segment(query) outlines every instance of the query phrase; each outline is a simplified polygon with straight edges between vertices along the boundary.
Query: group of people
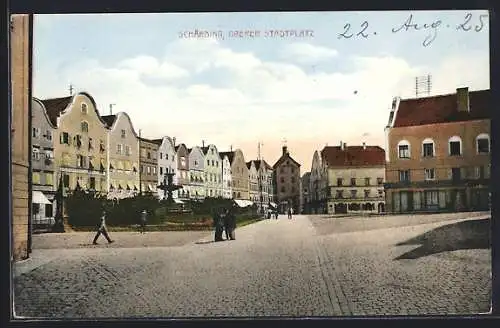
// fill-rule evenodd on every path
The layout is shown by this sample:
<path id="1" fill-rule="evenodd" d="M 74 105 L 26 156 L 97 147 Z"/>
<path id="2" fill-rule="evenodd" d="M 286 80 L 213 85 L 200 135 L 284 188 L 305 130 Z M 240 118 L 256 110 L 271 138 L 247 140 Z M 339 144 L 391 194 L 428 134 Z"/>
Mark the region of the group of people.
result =
<path id="1" fill-rule="evenodd" d="M 270 219 L 273 215 L 275 219 L 278 219 L 279 214 L 277 210 L 273 210 L 269 209 L 267 213 L 267 218 Z M 287 211 L 288 219 L 292 219 L 293 212 L 293 208 L 291 207 L 289 207 Z"/>
<path id="2" fill-rule="evenodd" d="M 213 218 L 215 230 L 215 242 L 223 241 L 223 234 L 225 230 L 226 240 L 235 240 L 236 217 L 231 209 L 224 208 L 220 208 L 215 211 Z"/>

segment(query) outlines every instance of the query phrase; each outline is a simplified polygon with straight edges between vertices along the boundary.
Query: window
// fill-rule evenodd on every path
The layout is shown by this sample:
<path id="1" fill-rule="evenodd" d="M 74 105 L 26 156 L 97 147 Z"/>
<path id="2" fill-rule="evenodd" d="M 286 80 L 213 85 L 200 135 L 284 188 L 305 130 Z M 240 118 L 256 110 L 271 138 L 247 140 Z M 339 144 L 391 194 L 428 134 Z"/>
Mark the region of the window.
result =
<path id="1" fill-rule="evenodd" d="M 126 136 L 126 130 L 122 129 L 121 132 L 121 138 L 125 138 Z"/>
<path id="2" fill-rule="evenodd" d="M 156 167 L 153 167 L 153 174 L 157 174 L 157 172 Z"/>
<path id="3" fill-rule="evenodd" d="M 104 141 L 102 140 L 100 140 L 100 152 L 104 152 L 105 150 Z"/>
<path id="4" fill-rule="evenodd" d="M 47 130 L 45 136 L 47 140 L 51 141 L 52 139 L 52 132 L 51 130 Z"/>
<path id="5" fill-rule="evenodd" d="M 168 160 L 169 158 L 168 154 L 166 152 L 165 157 L 165 159 Z M 172 159 L 173 161 L 173 156 Z"/>
<path id="6" fill-rule="evenodd" d="M 487 134 L 481 134 L 477 136 L 476 141 L 477 153 L 480 154 L 487 154 L 490 152 L 490 148 L 489 135 Z"/>
<path id="7" fill-rule="evenodd" d="M 337 178 L 337 186 L 342 186 L 343 184 L 343 179 L 341 178 Z"/>
<path id="8" fill-rule="evenodd" d="M 81 106 L 81 112 L 85 114 L 88 112 L 87 104 L 86 103 L 82 103 Z"/>
<path id="9" fill-rule="evenodd" d="M 85 168 L 86 166 L 86 157 L 85 157 L 81 155 L 77 155 L 77 167 L 81 168 Z"/>
<path id="10" fill-rule="evenodd" d="M 215 162 L 214 164 L 214 160 L 211 161 L 212 166 L 214 166 Z"/>
<path id="11" fill-rule="evenodd" d="M 86 133 L 88 133 L 89 127 L 87 122 L 86 121 L 82 121 L 81 124 L 81 132 Z"/>
<path id="12" fill-rule="evenodd" d="M 435 178 L 435 171 L 432 167 L 431 169 L 424 169 L 424 172 L 425 180 L 434 180 Z"/>
<path id="13" fill-rule="evenodd" d="M 38 138 L 40 133 L 40 130 L 37 128 L 32 128 L 32 137 L 34 138 Z"/>
<path id="14" fill-rule="evenodd" d="M 460 181 L 461 179 L 461 172 L 460 168 L 452 168 L 452 180 L 455 181 Z"/>
<path id="15" fill-rule="evenodd" d="M 281 189 L 281 193 L 285 193 L 286 190 L 284 185 L 283 187 L 282 185 Z"/>
<path id="16" fill-rule="evenodd" d="M 364 190 L 364 196 L 365 198 L 369 198 L 370 194 L 370 190 Z"/>
<path id="17" fill-rule="evenodd" d="M 365 179 L 365 186 L 370 186 L 370 178 L 368 177 L 366 178 Z"/>
<path id="18" fill-rule="evenodd" d="M 121 154 L 122 152 L 122 145 L 121 144 L 117 144 L 117 148 L 116 152 L 117 154 Z"/>
<path id="19" fill-rule="evenodd" d="M 210 160 L 207 160 L 207 166 L 210 166 Z"/>
<path id="20" fill-rule="evenodd" d="M 151 167 L 149 166 L 147 166 L 147 174 L 150 175 L 151 173 Z"/>
<path id="21" fill-rule="evenodd" d="M 32 151 L 32 156 L 33 160 L 37 160 L 36 161 L 40 160 L 41 156 L 40 155 L 40 150 L 37 148 L 33 148 Z"/>
<path id="22" fill-rule="evenodd" d="M 181 159 L 181 166 L 184 167 L 186 166 L 186 160 L 184 156 L 181 156 L 180 161 Z"/>
<path id="23" fill-rule="evenodd" d="M 161 167 L 159 167 L 160 173 L 160 175 L 163 175 L 163 168 Z"/>
<path id="24" fill-rule="evenodd" d="M 383 197 L 383 192 L 385 191 L 381 190 L 378 190 L 379 197 Z"/>
<path id="25" fill-rule="evenodd" d="M 351 190 L 351 198 L 356 198 L 357 194 L 357 190 Z"/>
<path id="26" fill-rule="evenodd" d="M 457 136 L 454 136 L 449 139 L 449 155 L 452 156 L 460 156 L 462 153 L 461 138 Z"/>
<path id="27" fill-rule="evenodd" d="M 377 178 L 377 183 L 378 185 L 382 185 L 383 183 L 383 178 L 379 178 L 381 177 Z"/>
<path id="28" fill-rule="evenodd" d="M 131 155 L 131 151 L 130 146 L 126 145 L 125 148 L 125 153 L 128 157 L 129 156 Z"/>
<path id="29" fill-rule="evenodd" d="M 356 178 L 351 178 L 350 182 L 351 186 L 355 186 L 356 184 Z"/>
<path id="30" fill-rule="evenodd" d="M 410 145 L 408 141 L 404 140 L 403 140 L 398 143 L 398 157 L 401 159 L 409 159 L 410 157 Z"/>
<path id="31" fill-rule="evenodd" d="M 67 188 L 69 188 L 70 183 L 70 179 L 69 175 L 65 174 L 63 177 L 63 186 Z"/>
<path id="32" fill-rule="evenodd" d="M 423 157 L 434 157 L 434 143 L 432 139 L 430 139 L 428 138 L 424 140 L 422 144 L 422 153 Z"/>
<path id="33" fill-rule="evenodd" d="M 159 158 L 162 159 L 163 159 L 163 153 L 161 152 L 159 152 Z"/>
<path id="34" fill-rule="evenodd" d="M 60 144 L 65 144 L 69 145 L 69 133 L 65 132 L 62 132 L 60 135 Z"/>
<path id="35" fill-rule="evenodd" d="M 295 187 L 292 186 L 291 191 L 293 193 L 295 193 Z"/>
<path id="36" fill-rule="evenodd" d="M 434 206 L 439 204 L 438 195 L 438 191 L 425 191 L 425 195 L 426 205 Z"/>
<path id="37" fill-rule="evenodd" d="M 96 183 L 95 177 L 90 177 L 90 183 L 89 181 L 90 189 L 95 189 Z"/>
<path id="38" fill-rule="evenodd" d="M 343 198 L 343 190 L 337 190 L 336 193 L 336 198 L 341 199 Z"/>
<path id="39" fill-rule="evenodd" d="M 409 182 L 410 180 L 410 174 L 409 170 L 403 170 L 399 171 L 399 181 L 402 182 Z"/>
<path id="40" fill-rule="evenodd" d="M 32 175 L 32 183 L 35 184 L 39 185 L 40 183 L 40 173 L 38 172 L 33 172 Z"/>
<path id="41" fill-rule="evenodd" d="M 45 216 L 48 217 L 53 217 L 53 205 L 51 204 L 45 204 Z"/>
<path id="42" fill-rule="evenodd" d="M 151 159 L 151 152 L 147 152 L 147 159 Z"/>
<path id="43" fill-rule="evenodd" d="M 292 177 L 291 180 L 292 183 L 295 183 L 296 182 L 295 177 Z"/>
<path id="44" fill-rule="evenodd" d="M 46 173 L 46 183 L 44 184 L 48 185 L 53 186 L 53 173 Z"/>
<path id="45" fill-rule="evenodd" d="M 196 159 L 194 162 L 195 167 L 196 166 L 198 166 L 198 162 Z"/>

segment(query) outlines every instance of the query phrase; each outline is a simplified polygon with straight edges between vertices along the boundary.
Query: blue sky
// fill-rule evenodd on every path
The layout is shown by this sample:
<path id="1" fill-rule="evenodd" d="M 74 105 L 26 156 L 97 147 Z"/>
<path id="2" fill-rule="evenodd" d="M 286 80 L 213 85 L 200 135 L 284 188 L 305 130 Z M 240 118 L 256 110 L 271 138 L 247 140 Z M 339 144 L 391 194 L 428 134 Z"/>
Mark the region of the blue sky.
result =
<path id="1" fill-rule="evenodd" d="M 265 159 L 272 164 L 280 155 L 282 140 L 286 139 L 292 155 L 303 165 L 303 173 L 310 168 L 313 152 L 327 145 L 337 145 L 341 139 L 349 144 L 384 145 L 384 128 L 393 96 L 414 97 L 414 76 L 432 74 L 433 84 L 432 94 L 449 93 L 461 86 L 469 86 L 472 90 L 489 88 L 489 29 L 486 17 L 482 31 L 474 32 L 474 26 L 480 24 L 479 16 L 488 12 L 471 11 L 470 31 L 456 30 L 457 25 L 465 22 L 467 11 L 427 12 L 344 12 L 137 14 L 36 15 L 34 37 L 34 96 L 41 98 L 67 96 L 70 82 L 79 91 L 88 91 L 95 99 L 101 113 L 108 114 L 110 102 L 116 104 L 114 111 L 126 111 L 145 137 L 173 136 L 191 146 L 204 142 L 216 144 L 220 150 L 241 147 L 248 158 L 256 158 L 258 141 L 265 143 L 262 150 Z M 426 47 L 421 44 L 434 29 L 391 32 L 405 23 L 411 13 L 413 22 L 420 26 L 441 20 L 434 41 Z M 309 37 L 265 37 L 264 30 L 304 30 L 313 31 Z M 179 38 L 180 32 L 196 30 L 221 31 L 225 38 Z M 351 31 L 358 33 L 364 21 L 368 37 L 337 38 L 346 23 L 352 24 Z M 261 37 L 230 38 L 229 31 L 260 30 Z"/>

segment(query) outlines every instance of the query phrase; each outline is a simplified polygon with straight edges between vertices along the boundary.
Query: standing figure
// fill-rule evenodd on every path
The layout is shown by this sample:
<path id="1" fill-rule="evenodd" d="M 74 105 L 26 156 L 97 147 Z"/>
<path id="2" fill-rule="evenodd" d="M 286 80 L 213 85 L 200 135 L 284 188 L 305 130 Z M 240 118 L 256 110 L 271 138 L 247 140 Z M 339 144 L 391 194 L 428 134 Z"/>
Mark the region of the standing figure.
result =
<path id="1" fill-rule="evenodd" d="M 278 220 L 278 216 L 279 214 L 277 208 L 274 212 L 275 219 Z"/>
<path id="2" fill-rule="evenodd" d="M 236 219 L 236 217 L 232 209 L 228 209 L 226 212 L 226 216 L 228 217 L 227 221 L 228 221 L 229 234 L 229 238 L 232 240 L 235 240 Z"/>
<path id="3" fill-rule="evenodd" d="M 106 221 L 106 212 L 104 211 L 103 210 L 102 214 L 99 227 L 98 228 L 97 233 L 94 238 L 93 243 L 95 245 L 97 244 L 97 240 L 101 234 L 107 239 L 108 243 L 113 243 L 114 241 L 110 239 L 110 238 L 108 234 L 105 219 Z"/>
<path id="4" fill-rule="evenodd" d="M 146 229 L 147 217 L 147 212 L 148 211 L 144 210 L 141 212 L 140 221 L 141 229 L 141 233 L 145 233 Z"/>
<path id="5" fill-rule="evenodd" d="M 231 227 L 230 229 L 230 224 L 229 220 L 230 220 L 229 216 L 229 212 L 228 210 L 223 208 L 221 211 L 221 215 L 225 233 L 226 239 L 227 240 L 231 239 L 230 238 L 230 233 Z"/>
<path id="6" fill-rule="evenodd" d="M 291 207 L 289 207 L 288 210 L 288 219 L 292 219 L 292 211 L 293 211 Z"/>
<path id="7" fill-rule="evenodd" d="M 213 215 L 213 219 L 215 231 L 215 235 L 214 238 L 215 242 L 221 241 L 223 240 L 222 233 L 223 235 L 224 223 L 224 219 L 222 215 L 221 210 L 215 210 Z"/>

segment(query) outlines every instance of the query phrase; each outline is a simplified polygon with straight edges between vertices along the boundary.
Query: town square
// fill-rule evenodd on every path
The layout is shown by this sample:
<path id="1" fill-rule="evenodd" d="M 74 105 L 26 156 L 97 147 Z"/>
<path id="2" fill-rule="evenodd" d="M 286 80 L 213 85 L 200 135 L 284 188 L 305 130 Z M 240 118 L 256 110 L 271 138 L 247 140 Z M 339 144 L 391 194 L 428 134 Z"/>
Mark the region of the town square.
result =
<path id="1" fill-rule="evenodd" d="M 489 43 L 486 11 L 401 12 L 320 12 L 173 14 L 39 15 L 12 15 L 10 24 L 12 116 L 12 183 L 11 258 L 14 318 L 65 318 L 310 317 L 455 315 L 485 315 L 491 311 L 491 139 L 492 97 L 489 84 Z M 56 54 L 54 47 L 64 41 L 67 45 Z"/>

